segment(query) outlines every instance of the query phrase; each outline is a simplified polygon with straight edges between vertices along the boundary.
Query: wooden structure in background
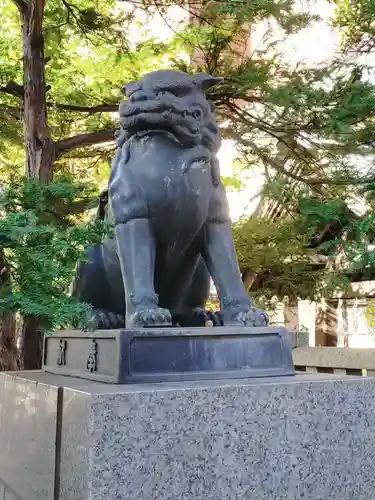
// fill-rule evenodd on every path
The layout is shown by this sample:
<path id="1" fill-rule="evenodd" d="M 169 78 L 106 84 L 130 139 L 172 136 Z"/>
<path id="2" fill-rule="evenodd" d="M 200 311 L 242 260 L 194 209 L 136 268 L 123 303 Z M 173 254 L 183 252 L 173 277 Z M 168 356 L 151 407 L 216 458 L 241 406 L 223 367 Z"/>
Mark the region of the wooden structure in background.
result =
<path id="1" fill-rule="evenodd" d="M 197 28 L 208 26 L 215 26 L 217 16 L 218 2 L 201 0 L 201 2 L 194 1 L 187 1 L 190 19 L 190 25 Z M 227 51 L 231 56 L 232 62 L 235 67 L 240 65 L 251 56 L 251 26 L 250 24 L 232 33 L 232 39 Z M 207 55 L 197 45 L 193 54 L 192 59 L 193 66 L 203 69 L 209 72 L 215 71 L 215 68 L 210 68 L 210 62 L 207 58 Z M 225 51 L 221 53 L 226 54 Z"/>

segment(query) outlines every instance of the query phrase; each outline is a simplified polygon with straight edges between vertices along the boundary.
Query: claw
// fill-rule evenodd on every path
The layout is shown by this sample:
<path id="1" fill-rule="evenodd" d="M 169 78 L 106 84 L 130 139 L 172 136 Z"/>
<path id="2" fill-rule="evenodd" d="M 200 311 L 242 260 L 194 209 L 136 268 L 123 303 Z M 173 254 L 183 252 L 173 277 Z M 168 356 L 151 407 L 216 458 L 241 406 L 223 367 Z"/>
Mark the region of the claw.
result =
<path id="1" fill-rule="evenodd" d="M 224 319 L 224 324 L 235 326 L 235 325 L 240 326 L 244 325 L 245 326 L 253 327 L 268 326 L 269 321 L 268 316 L 266 312 L 262 310 L 254 308 L 250 308 L 247 310 L 245 310 L 234 312 L 232 316 L 228 310 L 228 318 L 226 322 Z"/>
<path id="2" fill-rule="evenodd" d="M 135 323 L 141 322 L 141 316 L 139 312 L 136 312 L 134 315 L 133 319 Z"/>
<path id="3" fill-rule="evenodd" d="M 246 324 L 247 317 L 246 313 L 242 312 L 240 312 L 239 314 L 238 312 L 237 319 L 236 317 L 237 321 L 238 321 L 244 324 L 245 326 Z"/>
<path id="4" fill-rule="evenodd" d="M 170 312 L 161 308 L 154 309 L 150 309 L 140 310 L 135 313 L 132 319 L 132 323 L 137 326 L 141 326 L 145 327 L 150 326 L 154 326 L 167 324 L 171 324 L 172 318 Z"/>

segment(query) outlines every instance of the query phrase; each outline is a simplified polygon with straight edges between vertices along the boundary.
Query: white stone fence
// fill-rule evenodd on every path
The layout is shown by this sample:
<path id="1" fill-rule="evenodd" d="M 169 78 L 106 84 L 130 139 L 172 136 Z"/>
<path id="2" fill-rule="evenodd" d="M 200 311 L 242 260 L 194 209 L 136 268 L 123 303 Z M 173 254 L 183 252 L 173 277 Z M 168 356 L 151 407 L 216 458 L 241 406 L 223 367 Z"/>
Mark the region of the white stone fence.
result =
<path id="1" fill-rule="evenodd" d="M 293 358 L 295 367 L 297 372 L 325 373 L 366 376 L 375 376 L 375 348 L 353 348 L 321 347 L 312 347 L 304 346 L 302 347 L 297 347 L 293 349 Z"/>

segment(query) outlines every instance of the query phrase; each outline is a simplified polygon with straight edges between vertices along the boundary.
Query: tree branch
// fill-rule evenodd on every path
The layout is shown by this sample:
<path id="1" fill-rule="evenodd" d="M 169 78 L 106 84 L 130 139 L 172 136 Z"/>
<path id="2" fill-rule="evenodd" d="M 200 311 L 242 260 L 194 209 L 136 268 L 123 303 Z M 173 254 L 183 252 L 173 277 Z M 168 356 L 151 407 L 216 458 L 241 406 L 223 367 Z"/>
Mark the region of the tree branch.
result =
<path id="1" fill-rule="evenodd" d="M 93 114 L 103 112 L 118 112 L 118 103 L 107 103 L 105 102 L 97 105 L 91 106 L 83 106 L 51 102 L 50 100 L 46 102 L 47 107 L 52 108 L 75 112 L 80 112 L 84 113 Z M 0 88 L 0 92 L 22 99 L 24 95 L 24 90 L 23 86 L 16 83 L 17 82 L 10 81 L 4 86 Z"/>
<path id="2" fill-rule="evenodd" d="M 98 204 L 99 196 L 94 196 L 92 197 L 87 197 L 83 199 L 74 201 L 69 203 L 56 205 L 53 209 L 51 213 L 52 213 L 58 217 L 65 217 L 69 215 L 75 215 L 80 214 L 84 212 L 89 209 L 95 208 Z"/>
<path id="3" fill-rule="evenodd" d="M 19 108 L 11 106 L 0 104 L 0 113 L 7 115 L 5 114 L 7 114 L 11 116 L 15 119 L 17 120 L 21 120 L 21 113 Z"/>
<path id="4" fill-rule="evenodd" d="M 78 148 L 106 142 L 110 142 L 114 141 L 114 137 L 115 129 L 109 128 L 89 133 L 81 134 L 68 138 L 62 140 L 55 143 L 56 153 L 56 158 L 60 157 L 68 152 Z"/>
<path id="5" fill-rule="evenodd" d="M 23 11 L 29 8 L 29 4 L 28 4 L 27 0 L 13 0 L 13 2 L 17 7 L 20 11 Z"/>
<path id="6" fill-rule="evenodd" d="M 47 102 L 47 106 L 50 108 L 54 108 L 62 110 L 92 114 L 103 112 L 117 112 L 119 107 L 117 103 L 112 104 L 108 103 L 105 103 L 93 106 L 82 106 L 65 104 L 57 103 Z"/>
<path id="7" fill-rule="evenodd" d="M 248 141 L 248 145 L 260 156 L 263 161 L 269 163 L 275 170 L 284 175 L 294 180 L 311 186 L 326 185 L 358 185 L 371 183 L 375 181 L 375 176 L 369 177 L 350 178 L 346 178 L 339 179 L 329 178 L 311 179 L 307 177 L 302 177 L 299 175 L 294 173 L 287 169 L 279 162 L 265 154 L 262 150 L 251 141 Z"/>
<path id="8" fill-rule="evenodd" d="M 8 94 L 14 96 L 18 98 L 23 98 L 24 94 L 24 86 L 20 85 L 13 81 L 9 81 L 5 86 L 1 87 L 0 88 L 0 92 Z"/>

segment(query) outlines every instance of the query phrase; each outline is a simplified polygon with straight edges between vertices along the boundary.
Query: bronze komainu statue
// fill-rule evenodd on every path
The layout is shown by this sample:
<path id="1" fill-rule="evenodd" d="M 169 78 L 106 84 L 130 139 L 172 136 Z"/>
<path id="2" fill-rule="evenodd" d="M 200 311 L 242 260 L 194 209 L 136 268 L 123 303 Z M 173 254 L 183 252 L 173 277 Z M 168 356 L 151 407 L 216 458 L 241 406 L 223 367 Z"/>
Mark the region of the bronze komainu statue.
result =
<path id="1" fill-rule="evenodd" d="M 101 246 L 90 248 L 87 253 L 90 261 L 78 265 L 72 295 L 92 305 L 97 328 L 138 327 L 178 324 L 183 326 L 204 324 L 205 315 L 203 310 L 209 294 L 211 276 L 216 286 L 221 305 L 220 324 L 258 326 L 268 324 L 265 312 L 253 308 L 242 282 L 232 238 L 228 206 L 224 188 L 220 181 L 219 165 L 216 157 L 221 141 L 219 129 L 214 119 L 213 106 L 205 97 L 205 90 L 221 80 L 202 73 L 192 77 L 182 72 L 162 70 L 147 74 L 141 81 L 126 85 L 125 90 L 128 99 L 120 105 L 120 130 L 117 136 L 117 152 L 113 163 L 108 190 L 108 215 L 115 224 L 115 238 L 106 240 Z"/>

